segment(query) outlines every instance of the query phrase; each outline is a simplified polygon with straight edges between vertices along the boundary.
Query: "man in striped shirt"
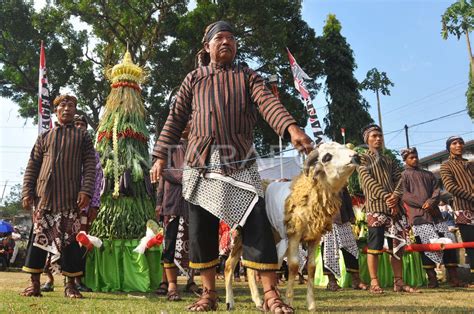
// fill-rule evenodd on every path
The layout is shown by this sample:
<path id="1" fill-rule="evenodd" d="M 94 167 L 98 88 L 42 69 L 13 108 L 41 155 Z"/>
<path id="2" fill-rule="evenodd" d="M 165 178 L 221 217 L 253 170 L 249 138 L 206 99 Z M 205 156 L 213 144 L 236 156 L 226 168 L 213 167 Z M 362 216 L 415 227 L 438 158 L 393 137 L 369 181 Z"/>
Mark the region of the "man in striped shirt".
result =
<path id="1" fill-rule="evenodd" d="M 467 160 L 462 157 L 464 146 L 464 140 L 459 136 L 451 136 L 446 143 L 446 148 L 450 154 L 448 161 L 442 164 L 440 170 L 441 179 L 446 190 L 453 195 L 455 220 L 459 228 L 463 242 L 474 242 L 474 190 L 473 186 L 474 174 L 474 163 Z M 469 261 L 471 274 L 470 279 L 470 285 L 474 284 L 474 249 L 466 249 Z"/>
<path id="2" fill-rule="evenodd" d="M 383 136 L 381 128 L 372 123 L 363 130 L 363 138 L 369 149 L 362 157 L 359 169 L 359 177 L 366 201 L 365 205 L 368 225 L 368 239 L 367 262 L 371 280 L 369 292 L 376 294 L 384 293 L 378 282 L 378 255 L 383 254 L 383 244 L 386 237 L 391 255 L 391 263 L 394 275 L 394 292 L 418 292 L 418 290 L 404 284 L 402 277 L 402 262 L 401 258 L 402 248 L 406 243 L 408 223 L 399 203 L 400 191 L 396 190 L 401 176 L 401 170 L 395 162 L 382 154 L 383 144 Z"/>
<path id="3" fill-rule="evenodd" d="M 234 63 L 237 47 L 233 29 L 227 22 L 220 21 L 207 26 L 203 40 L 204 47 L 198 54 L 200 66 L 186 76 L 177 94 L 176 99 L 154 148 L 153 155 L 157 160 L 151 170 L 151 182 L 158 180 L 169 156 L 170 148 L 178 143 L 182 131 L 190 119 L 190 131 L 185 159 L 186 164 L 183 174 L 183 195 L 189 203 L 190 267 L 200 270 L 204 288 L 200 299 L 187 309 L 194 311 L 208 311 L 217 309 L 215 285 L 216 267 L 219 263 L 218 254 L 218 237 L 219 221 L 222 220 L 232 227 L 242 226 L 244 265 L 260 271 L 265 293 L 264 309 L 273 312 L 293 312 L 292 308 L 283 303 L 275 287 L 277 283 L 275 272 L 278 268 L 276 251 L 269 222 L 265 210 L 262 185 L 254 159 L 253 140 L 253 130 L 259 113 L 281 137 L 290 135 L 292 144 L 298 149 L 309 153 L 312 149 L 312 143 L 308 136 L 302 132 L 292 117 L 266 86 L 262 77 L 248 67 Z"/>
<path id="4" fill-rule="evenodd" d="M 24 290 L 22 296 L 41 296 L 39 278 L 48 257 L 53 273 L 61 271 L 68 279 L 65 289 L 65 296 L 72 298 L 81 298 L 82 296 L 75 286 L 74 278 L 82 275 L 81 264 L 81 250 L 75 238 L 80 228 L 80 216 L 79 209 L 87 207 L 93 194 L 95 179 L 95 168 L 96 164 L 92 142 L 87 131 L 74 127 L 73 121 L 76 110 L 77 101 L 75 97 L 67 95 L 61 95 L 54 100 L 55 112 L 59 122 L 57 126 L 39 136 L 32 150 L 24 176 L 23 193 L 23 207 L 28 210 L 33 208 L 33 225 L 27 249 L 27 255 L 23 271 L 31 274 L 32 285 Z"/>

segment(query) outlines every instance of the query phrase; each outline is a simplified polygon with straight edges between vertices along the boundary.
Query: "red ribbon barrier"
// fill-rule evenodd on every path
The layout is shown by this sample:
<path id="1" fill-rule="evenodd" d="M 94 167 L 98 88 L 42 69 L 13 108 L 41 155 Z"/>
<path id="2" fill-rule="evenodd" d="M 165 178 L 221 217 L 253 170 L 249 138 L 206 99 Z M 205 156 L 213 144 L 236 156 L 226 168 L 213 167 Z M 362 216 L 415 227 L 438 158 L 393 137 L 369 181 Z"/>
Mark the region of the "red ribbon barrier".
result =
<path id="1" fill-rule="evenodd" d="M 468 248 L 474 248 L 474 242 L 461 242 L 457 243 L 451 243 L 445 244 L 441 243 L 419 244 L 413 244 L 405 246 L 404 249 L 405 252 L 416 252 L 435 251 L 439 251 L 455 249 Z M 367 247 L 366 247 L 361 251 L 365 254 L 367 254 Z M 385 248 L 383 251 L 386 252 Z"/>

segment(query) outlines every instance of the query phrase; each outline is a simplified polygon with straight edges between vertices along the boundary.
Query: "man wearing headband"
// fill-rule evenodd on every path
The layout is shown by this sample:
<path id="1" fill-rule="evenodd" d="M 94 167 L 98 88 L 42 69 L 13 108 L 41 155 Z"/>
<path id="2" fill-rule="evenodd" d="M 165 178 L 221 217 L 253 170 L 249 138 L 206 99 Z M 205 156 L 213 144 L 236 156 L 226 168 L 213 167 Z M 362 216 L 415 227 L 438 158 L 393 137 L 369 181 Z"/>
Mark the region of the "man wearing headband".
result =
<path id="1" fill-rule="evenodd" d="M 378 282 L 378 256 L 383 253 L 383 245 L 386 237 L 391 255 L 391 263 L 394 275 L 394 292 L 419 292 L 415 289 L 404 284 L 402 277 L 402 261 L 403 247 L 406 243 L 408 223 L 399 203 L 400 191 L 396 190 L 401 176 L 401 171 L 395 162 L 382 154 L 383 146 L 383 136 L 381 128 L 377 125 L 371 124 L 362 131 L 364 140 L 368 147 L 368 152 L 362 155 L 359 171 L 359 178 L 366 201 L 365 206 L 367 215 L 368 231 L 368 241 L 367 262 L 371 280 L 369 292 L 376 294 L 384 293 Z"/>
<path id="2" fill-rule="evenodd" d="M 48 258 L 53 273 L 60 271 L 68 278 L 65 288 L 65 296 L 71 298 L 82 298 L 81 294 L 75 287 L 74 278 L 82 275 L 81 260 L 81 250 L 75 238 L 80 228 L 80 209 L 88 206 L 93 193 L 95 177 L 95 162 L 93 146 L 89 134 L 81 129 L 75 128 L 73 124 L 77 101 L 74 96 L 60 95 L 54 101 L 54 109 L 59 122 L 57 126 L 39 136 L 32 150 L 24 176 L 22 195 L 23 207 L 28 210 L 33 209 L 33 225 L 27 249 L 27 255 L 23 271 L 31 274 L 31 286 L 25 289 L 21 295 L 28 296 L 41 296 L 39 278 Z M 81 184 L 81 173 L 83 179 Z"/>
<path id="3" fill-rule="evenodd" d="M 474 242 L 474 190 L 473 186 L 474 174 L 474 163 L 467 160 L 462 157 L 464 146 L 464 140 L 459 136 L 452 136 L 447 139 L 446 144 L 446 148 L 450 154 L 449 159 L 441 165 L 440 172 L 441 178 L 444 186 L 447 191 L 452 194 L 454 201 L 454 210 L 456 224 L 459 228 L 463 242 Z M 466 249 L 470 266 L 470 284 L 474 288 L 474 249 Z"/>
<path id="4" fill-rule="evenodd" d="M 402 200 L 407 213 L 409 223 L 415 236 L 416 242 L 420 244 L 428 244 L 432 241 L 442 237 L 450 239 L 452 242 L 456 242 L 454 235 L 448 230 L 448 226 L 444 220 L 438 205 L 440 198 L 440 188 L 437 180 L 433 173 L 419 168 L 419 163 L 418 154 L 416 148 L 408 148 L 401 151 L 401 155 L 406 164 L 401 180 L 400 185 L 403 192 Z M 447 270 L 450 284 L 454 287 L 462 287 L 466 286 L 458 279 L 457 269 L 458 263 L 456 250 L 445 250 L 447 251 L 429 252 L 421 252 L 422 263 L 428 277 L 428 288 L 437 288 L 438 284 L 437 275 L 435 271 L 436 264 L 444 263 Z"/>
<path id="5" fill-rule="evenodd" d="M 191 120 L 190 131 L 185 159 L 186 165 L 183 174 L 183 195 L 189 203 L 190 267 L 200 270 L 204 290 L 199 300 L 187 308 L 192 311 L 208 311 L 217 309 L 215 285 L 216 267 L 219 263 L 218 254 L 218 239 L 219 221 L 222 220 L 232 227 L 241 227 L 243 238 L 243 265 L 260 271 L 265 293 L 264 307 L 267 311 L 286 313 L 294 310 L 282 301 L 276 289 L 278 264 L 276 251 L 270 225 L 266 215 L 263 189 L 255 160 L 255 152 L 253 148 L 253 131 L 259 113 L 279 136 L 290 138 L 292 143 L 298 150 L 308 153 L 312 150 L 311 140 L 298 126 L 293 118 L 266 86 L 263 78 L 250 68 L 234 62 L 237 46 L 233 28 L 227 22 L 219 21 L 207 26 L 203 40 L 203 48 L 197 55 L 199 67 L 187 75 L 179 90 L 174 104 L 154 148 L 153 155 L 157 160 L 151 170 L 151 180 L 156 182 L 166 166 L 170 147 L 177 144 L 187 123 Z"/>

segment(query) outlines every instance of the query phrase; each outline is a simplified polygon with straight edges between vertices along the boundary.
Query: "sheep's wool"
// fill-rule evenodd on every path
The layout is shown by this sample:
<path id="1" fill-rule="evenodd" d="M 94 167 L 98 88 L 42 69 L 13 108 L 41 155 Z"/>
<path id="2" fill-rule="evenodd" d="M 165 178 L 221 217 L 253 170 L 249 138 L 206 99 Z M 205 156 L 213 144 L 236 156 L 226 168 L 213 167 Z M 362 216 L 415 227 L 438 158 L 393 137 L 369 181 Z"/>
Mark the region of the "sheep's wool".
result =
<path id="1" fill-rule="evenodd" d="M 232 227 L 243 226 L 248 216 L 251 212 L 260 197 L 264 196 L 261 180 L 256 163 L 251 164 L 249 167 L 236 171 L 229 175 L 223 175 L 219 166 L 220 162 L 219 150 L 214 150 L 211 155 L 209 164 L 211 168 L 203 175 L 196 169 L 185 166 L 183 174 L 183 197 L 190 203 L 200 206 Z"/>

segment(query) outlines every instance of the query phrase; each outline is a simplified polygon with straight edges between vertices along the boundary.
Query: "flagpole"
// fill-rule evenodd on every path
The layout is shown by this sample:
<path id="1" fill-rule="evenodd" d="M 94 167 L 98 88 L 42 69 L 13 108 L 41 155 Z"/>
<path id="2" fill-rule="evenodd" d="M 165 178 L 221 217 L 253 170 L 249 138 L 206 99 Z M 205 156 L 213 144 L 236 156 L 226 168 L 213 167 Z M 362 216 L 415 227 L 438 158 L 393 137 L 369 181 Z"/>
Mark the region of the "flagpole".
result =
<path id="1" fill-rule="evenodd" d="M 278 77 L 275 73 L 274 75 L 271 75 L 268 80 L 271 85 L 272 89 L 272 92 L 277 99 L 279 99 L 279 95 L 278 88 L 277 83 L 278 85 Z M 279 135 L 279 142 L 280 162 L 280 178 L 282 179 L 284 178 L 283 171 L 283 155 L 282 150 L 283 152 L 283 146 L 282 139 Z"/>

